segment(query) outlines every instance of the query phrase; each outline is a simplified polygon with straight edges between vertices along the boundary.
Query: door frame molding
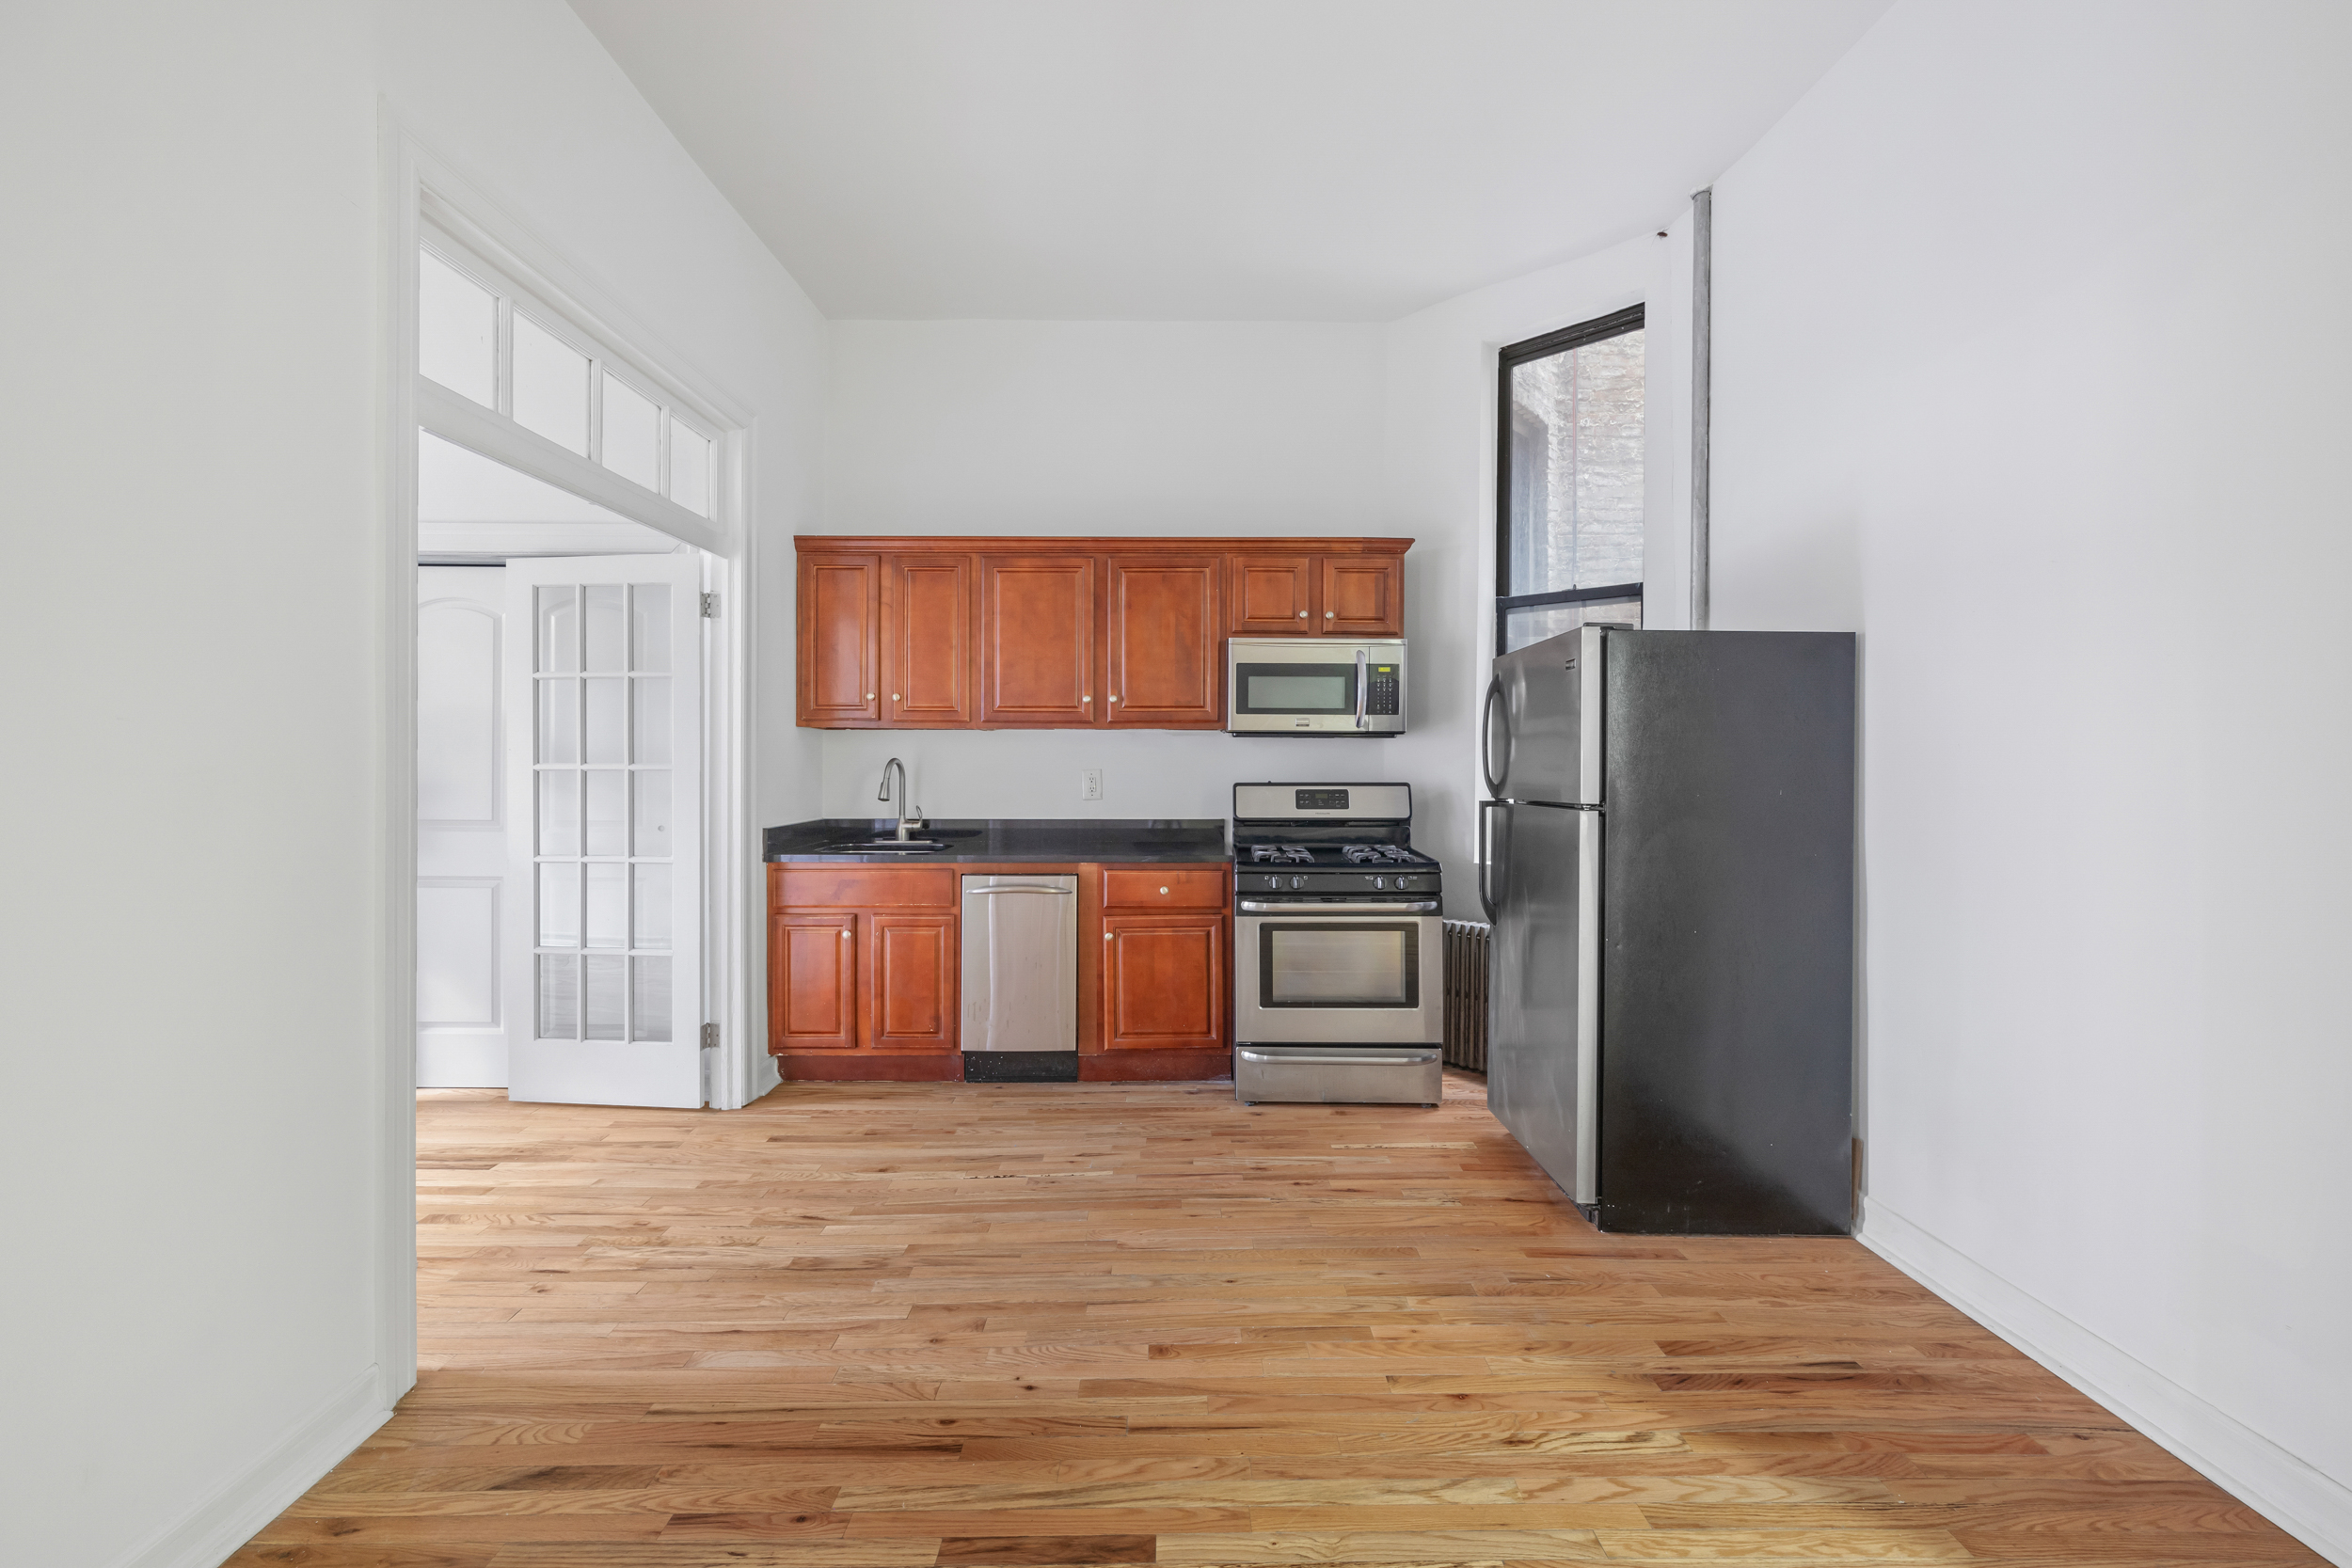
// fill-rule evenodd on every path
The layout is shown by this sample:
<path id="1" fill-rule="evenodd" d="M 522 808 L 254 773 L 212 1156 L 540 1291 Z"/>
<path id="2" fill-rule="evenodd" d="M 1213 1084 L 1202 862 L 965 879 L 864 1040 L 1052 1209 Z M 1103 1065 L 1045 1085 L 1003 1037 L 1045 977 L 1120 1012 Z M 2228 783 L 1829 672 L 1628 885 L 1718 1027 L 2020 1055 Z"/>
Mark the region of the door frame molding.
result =
<path id="1" fill-rule="evenodd" d="M 417 436 L 422 411 L 417 378 L 417 254 L 428 215 L 595 337 L 719 435 L 714 516 L 707 522 L 675 507 L 644 521 L 704 551 L 704 590 L 718 594 L 718 613 L 704 636 L 704 1017 L 720 1023 L 720 1049 L 704 1053 L 707 1102 L 714 1109 L 739 1109 L 773 1085 L 755 1005 L 764 992 L 764 888 L 755 812 L 756 753 L 749 739 L 755 687 L 757 561 L 751 454 L 757 419 L 691 373 L 691 363 L 401 123 L 389 104 L 378 104 L 381 260 L 376 341 L 380 352 L 377 557 L 381 578 L 377 734 L 380 737 L 377 816 L 381 973 L 376 1047 L 378 1189 L 375 1197 L 376 1377 L 386 1409 L 415 1385 L 417 1355 L 415 1159 L 416 681 Z"/>

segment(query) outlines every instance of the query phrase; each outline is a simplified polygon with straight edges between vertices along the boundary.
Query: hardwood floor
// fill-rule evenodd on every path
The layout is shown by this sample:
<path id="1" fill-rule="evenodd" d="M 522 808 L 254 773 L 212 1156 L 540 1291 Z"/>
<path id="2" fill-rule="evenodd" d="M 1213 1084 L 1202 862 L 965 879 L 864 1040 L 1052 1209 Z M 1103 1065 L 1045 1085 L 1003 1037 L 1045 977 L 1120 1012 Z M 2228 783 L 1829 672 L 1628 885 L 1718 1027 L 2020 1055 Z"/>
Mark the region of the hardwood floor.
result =
<path id="1" fill-rule="evenodd" d="M 2322 1560 L 1850 1241 L 1605 1238 L 1585 1226 L 1485 1112 L 1480 1080 L 1450 1077 L 1443 1109 L 1236 1106 L 1229 1085 L 791 1084 L 738 1115 L 510 1105 L 499 1092 L 438 1091 L 419 1097 L 423 1372 L 393 1420 L 230 1560 L 328 1568 L 751 1568 L 1147 1563 L 1513 1565 L 1732 1558 L 1772 1566 L 1980 1560 L 2007 1568 L 2320 1563 Z"/>

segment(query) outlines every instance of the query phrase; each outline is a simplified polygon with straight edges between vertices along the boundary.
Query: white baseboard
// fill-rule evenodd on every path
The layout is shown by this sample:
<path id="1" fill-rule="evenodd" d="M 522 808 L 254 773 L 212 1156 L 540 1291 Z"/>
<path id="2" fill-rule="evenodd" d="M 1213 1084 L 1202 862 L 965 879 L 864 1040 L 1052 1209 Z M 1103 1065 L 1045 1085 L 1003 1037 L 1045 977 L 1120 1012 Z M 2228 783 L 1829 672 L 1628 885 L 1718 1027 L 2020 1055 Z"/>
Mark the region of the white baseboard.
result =
<path id="1" fill-rule="evenodd" d="M 1858 1241 L 1953 1305 L 2342 1568 L 2352 1568 L 2352 1489 L 2324 1474 L 2111 1342 L 2026 1292 L 1877 1201 L 1867 1201 Z"/>
<path id="2" fill-rule="evenodd" d="M 372 1367 L 244 1471 L 180 1518 L 118 1560 L 116 1568 L 215 1568 L 389 1419 L 377 1370 Z"/>

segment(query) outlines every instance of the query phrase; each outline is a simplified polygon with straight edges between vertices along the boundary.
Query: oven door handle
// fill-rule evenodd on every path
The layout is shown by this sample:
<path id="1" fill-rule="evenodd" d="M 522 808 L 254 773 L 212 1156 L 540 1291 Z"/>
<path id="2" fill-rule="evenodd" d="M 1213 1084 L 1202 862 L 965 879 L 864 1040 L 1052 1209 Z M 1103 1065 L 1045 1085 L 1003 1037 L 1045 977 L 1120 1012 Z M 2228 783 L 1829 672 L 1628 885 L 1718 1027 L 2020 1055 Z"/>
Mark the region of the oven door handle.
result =
<path id="1" fill-rule="evenodd" d="M 1322 1066 L 1399 1066 L 1424 1065 L 1441 1059 L 1438 1048 L 1414 1048 L 1388 1055 L 1338 1056 L 1325 1054 L 1299 1056 L 1268 1054 L 1241 1046 L 1236 1052 L 1242 1061 L 1256 1064 Z"/>
<path id="2" fill-rule="evenodd" d="M 1334 915 L 1420 913 L 1435 913 L 1441 908 L 1438 900 L 1417 900 L 1405 902 L 1325 904 L 1276 903 L 1239 899 L 1236 906 L 1239 912 L 1250 914 L 1278 914 L 1319 918 Z"/>

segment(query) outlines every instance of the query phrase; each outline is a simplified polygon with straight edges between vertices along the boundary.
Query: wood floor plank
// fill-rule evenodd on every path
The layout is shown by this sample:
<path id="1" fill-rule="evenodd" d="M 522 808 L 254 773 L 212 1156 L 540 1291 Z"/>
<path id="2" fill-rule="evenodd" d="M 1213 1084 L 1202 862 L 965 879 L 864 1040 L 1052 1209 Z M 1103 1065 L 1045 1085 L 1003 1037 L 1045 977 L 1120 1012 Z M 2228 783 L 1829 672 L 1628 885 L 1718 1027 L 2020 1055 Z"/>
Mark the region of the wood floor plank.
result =
<path id="1" fill-rule="evenodd" d="M 388 1424 L 230 1560 L 246 1568 L 1074 1568 L 1119 1563 L 1460 1567 L 1726 1560 L 1786 1568 L 1978 1562 L 2007 1568 L 2322 1568 L 2316 1556 L 1860 1246 L 1841 1239 L 1613 1237 L 1595 1233 L 1486 1113 L 1479 1081 L 1452 1077 L 1442 1107 L 1238 1107 L 1226 1085 L 793 1084 L 737 1115 L 511 1103 L 496 1093 L 437 1090 L 419 1097 L 421 1381 Z"/>

